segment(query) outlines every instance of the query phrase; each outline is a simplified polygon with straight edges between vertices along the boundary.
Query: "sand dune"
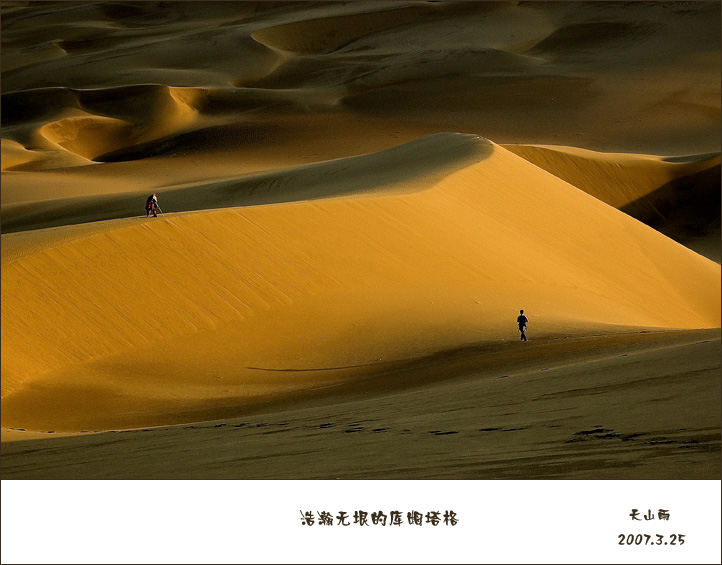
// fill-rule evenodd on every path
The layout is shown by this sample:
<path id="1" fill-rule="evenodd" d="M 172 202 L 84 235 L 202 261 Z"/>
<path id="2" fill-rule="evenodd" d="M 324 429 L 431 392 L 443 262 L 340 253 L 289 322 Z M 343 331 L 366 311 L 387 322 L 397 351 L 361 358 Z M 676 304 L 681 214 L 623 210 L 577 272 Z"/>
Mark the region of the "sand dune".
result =
<path id="1" fill-rule="evenodd" d="M 260 29 L 252 33 L 251 37 L 258 42 L 272 49 L 297 53 L 312 54 L 330 53 L 348 45 L 359 38 L 385 30 L 409 24 L 417 24 L 425 19 L 424 16 L 437 14 L 443 9 L 428 3 L 410 2 L 400 2 L 395 6 L 391 3 L 386 3 L 386 10 L 377 6 L 362 6 L 360 11 L 349 15 L 328 16 L 326 12 L 322 18 L 311 18 Z"/>
<path id="2" fill-rule="evenodd" d="M 568 147 L 523 145 L 504 145 L 505 148 L 612 206 L 621 208 L 651 193 L 672 181 L 720 165 L 720 154 L 692 156 L 670 160 L 660 156 L 611 153 L 603 153 Z"/>
<path id="3" fill-rule="evenodd" d="M 87 433 L 66 438 L 57 433 L 10 432 L 18 441 L 3 443 L 3 477 L 7 479 L 269 479 L 525 479 L 704 479 L 718 475 L 720 466 L 719 403 L 719 330 L 619 335 L 612 338 L 589 336 L 549 342 L 530 342 L 534 355 L 509 343 L 506 350 L 469 349 L 419 363 L 402 365 L 366 387 L 366 394 L 345 392 L 324 403 L 294 397 L 287 404 L 263 409 L 240 418 L 110 433 Z M 423 383 L 386 393 L 390 375 Z"/>
<path id="4" fill-rule="evenodd" d="M 603 201 L 615 207 L 707 257 L 720 263 L 720 155 L 714 154 L 668 157 L 594 152 L 577 148 L 523 145 L 505 145 L 507 149 Z"/>
<path id="5" fill-rule="evenodd" d="M 9 428 L 72 433 L 205 421 L 307 406 L 316 415 L 343 403 L 346 417 L 377 399 L 379 422 L 392 413 L 427 423 L 443 419 L 423 406 L 465 414 L 467 429 L 480 413 L 494 414 L 494 398 L 510 399 L 486 381 L 506 367 L 525 375 L 556 367 L 564 376 L 548 383 L 535 377 L 520 383 L 520 399 L 497 427 L 512 429 L 551 418 L 578 397 L 580 404 L 563 424 L 570 437 L 593 426 L 604 402 L 626 407 L 661 402 L 677 425 L 645 428 L 636 416 L 616 418 L 614 426 L 668 436 L 679 428 L 695 429 L 705 450 L 715 446 L 711 352 L 720 324 L 719 205 L 720 129 L 720 8 L 719 3 L 438 2 L 370 2 L 2 3 L 2 414 L 3 442 Z M 578 447 L 551 448 L 541 433 L 506 454 L 468 443 L 479 462 L 507 477 L 532 443 L 555 462 Z M 679 362 L 679 373 L 639 381 L 623 356 L 633 354 L 662 373 Z M 522 307 L 529 313 L 532 342 L 519 345 L 514 319 Z M 607 376 L 583 394 L 587 360 Z M 146 220 L 142 204 L 153 191 L 165 213 Z M 702 414 L 690 415 L 678 405 L 703 394 Z M 630 459 L 648 472 L 646 446 Z M 706 344 L 700 358 L 680 360 L 699 344 Z M 709 478 L 712 458 L 694 452 Z M 88 447 L 87 438 L 67 438 L 68 445 Z M 614 465 L 592 466 L 608 477 Z M 13 464 L 29 455 L 19 446 Z M 520 468 L 539 469 L 534 457 Z M 211 451 L 227 440 L 213 436 Z M 409 462 L 419 454 L 404 446 Z"/>
<path id="6" fill-rule="evenodd" d="M 659 231 L 701 254 L 719 263 L 721 262 L 720 251 L 720 164 L 708 169 L 671 181 L 653 192 L 623 207 L 624 212 L 643 221 Z"/>
<path id="7" fill-rule="evenodd" d="M 439 134 L 374 154 L 331 161 L 211 183 L 202 183 L 178 188 L 170 187 L 156 191 L 169 210 L 180 211 L 198 210 L 327 198 L 354 194 L 385 193 L 415 191 L 431 186 L 442 177 L 463 166 L 482 158 L 491 151 L 489 144 L 475 136 L 447 134 Z M 125 193 L 121 195 L 84 196 L 73 199 L 41 201 L 5 206 L 4 221 L 5 231 L 13 231 L 75 224 L 106 219 L 139 217 L 146 193 Z"/>
<path id="8" fill-rule="evenodd" d="M 10 57 L 3 73 L 3 135 L 31 150 L 46 151 L 50 159 L 58 151 L 77 149 L 83 157 L 159 138 L 184 129 L 206 127 L 223 107 L 223 124 L 267 123 L 269 110 L 316 116 L 321 128 L 326 114 L 342 114 L 348 129 L 344 143 L 315 160 L 335 158 L 384 149 L 399 143 L 392 137 L 406 121 L 424 129 L 423 136 L 442 131 L 473 132 L 502 143 L 554 144 L 626 152 L 689 154 L 718 151 L 719 77 L 707 71 L 719 65 L 719 28 L 709 26 L 720 7 L 712 3 L 673 10 L 680 18 L 669 17 L 669 9 L 656 5 L 633 5 L 621 10 L 572 4 L 456 3 L 405 2 L 368 4 L 268 5 L 247 2 L 230 5 L 216 4 L 203 10 L 194 5 L 174 7 L 176 17 L 158 15 L 148 6 L 114 6 L 102 3 L 10 13 L 3 27 L 3 62 Z M 379 120 L 381 145 L 366 148 L 356 130 L 366 119 Z M 13 62 L 33 46 L 33 52 L 54 41 L 65 51 L 21 66 Z M 110 125 L 104 117 L 131 123 L 130 130 L 116 122 L 97 148 L 92 146 L 93 133 Z M 48 144 L 37 131 L 49 125 L 61 147 Z M 68 120 L 67 112 L 79 108 L 91 121 Z M 330 120 L 324 133 L 339 129 L 335 120 Z M 78 131 L 78 143 L 61 143 Z M 106 58 L 111 57 L 114 73 L 106 73 Z"/>
<path id="9" fill-rule="evenodd" d="M 364 366 L 426 354 L 472 342 L 495 341 L 506 334 L 520 302 L 534 312 L 539 335 L 591 326 L 699 328 L 719 326 L 719 267 L 491 142 L 471 141 L 486 146 L 490 155 L 445 177 L 426 190 L 408 194 L 371 195 L 173 215 L 157 220 L 107 224 L 109 228 L 3 263 L 4 425 L 47 425 L 54 420 L 56 429 L 123 426 L 177 422 L 200 405 L 242 408 L 257 399 L 349 378 L 315 369 Z M 305 370 L 300 374 L 260 375 L 255 368 Z M 334 173 L 333 167 L 311 167 L 319 177 Z M 39 355 L 28 355 L 25 342 L 37 343 Z M 64 400 L 49 409 L 50 398 Z"/>
<path id="10" fill-rule="evenodd" d="M 125 87 L 87 90 L 59 88 L 38 89 L 7 95 L 4 100 L 3 120 L 16 137 L 26 143 L 46 149 L 63 149 L 87 159 L 133 144 L 160 137 L 179 130 L 194 121 L 197 112 L 193 105 L 194 92 L 183 89 L 173 89 L 163 85 L 139 85 Z M 41 121 L 48 122 L 36 129 L 36 124 Z"/>

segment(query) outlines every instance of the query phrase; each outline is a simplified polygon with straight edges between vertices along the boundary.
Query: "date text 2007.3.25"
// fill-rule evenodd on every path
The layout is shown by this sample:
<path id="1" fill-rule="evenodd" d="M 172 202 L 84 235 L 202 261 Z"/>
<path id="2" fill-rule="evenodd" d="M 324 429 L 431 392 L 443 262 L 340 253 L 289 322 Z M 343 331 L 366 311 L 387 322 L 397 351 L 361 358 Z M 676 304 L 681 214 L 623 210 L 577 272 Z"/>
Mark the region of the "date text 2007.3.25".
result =
<path id="1" fill-rule="evenodd" d="M 672 534 L 666 537 L 661 534 L 655 534 L 655 536 L 647 534 L 618 534 L 619 541 L 618 544 L 621 545 L 683 545 L 685 542 L 685 535 L 681 534 Z"/>

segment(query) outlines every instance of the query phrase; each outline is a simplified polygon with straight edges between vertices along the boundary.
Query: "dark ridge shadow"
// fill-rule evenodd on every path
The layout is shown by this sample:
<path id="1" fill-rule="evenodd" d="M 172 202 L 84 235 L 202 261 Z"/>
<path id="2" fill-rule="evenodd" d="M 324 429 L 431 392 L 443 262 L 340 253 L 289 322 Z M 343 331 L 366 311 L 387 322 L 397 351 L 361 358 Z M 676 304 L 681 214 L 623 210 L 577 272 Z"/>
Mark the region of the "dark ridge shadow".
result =
<path id="1" fill-rule="evenodd" d="M 635 23 L 606 21 L 596 22 L 580 23 L 568 25 L 557 30 L 525 53 L 529 55 L 536 55 L 567 54 L 597 49 L 602 46 L 609 46 L 619 42 L 630 44 L 636 42 L 641 37 L 652 33 L 655 29 L 653 24 L 647 23 Z"/>
<path id="2" fill-rule="evenodd" d="M 720 228 L 721 185 L 721 166 L 717 165 L 708 169 L 671 181 L 658 189 L 624 206 L 620 210 L 684 245 L 689 239 L 707 236 L 715 233 Z"/>
<path id="3" fill-rule="evenodd" d="M 100 163 L 110 163 L 140 160 L 159 156 L 196 154 L 200 149 L 209 150 L 228 148 L 235 148 L 240 151 L 248 147 L 253 147 L 276 140 L 289 133 L 281 130 L 281 126 L 274 124 L 231 124 L 203 128 L 187 132 L 173 134 L 156 139 L 111 151 L 95 157 L 91 160 Z"/>

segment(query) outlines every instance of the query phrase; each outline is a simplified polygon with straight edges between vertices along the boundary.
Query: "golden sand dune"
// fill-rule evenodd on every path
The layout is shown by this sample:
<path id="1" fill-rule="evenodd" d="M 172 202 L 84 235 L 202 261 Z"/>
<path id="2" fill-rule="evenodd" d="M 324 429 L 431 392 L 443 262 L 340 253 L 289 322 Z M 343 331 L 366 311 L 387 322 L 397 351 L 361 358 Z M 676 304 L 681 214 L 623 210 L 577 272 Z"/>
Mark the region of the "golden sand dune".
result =
<path id="1" fill-rule="evenodd" d="M 634 217 L 713 260 L 720 262 L 720 154 L 682 156 L 673 158 L 645 155 L 602 153 L 567 147 L 519 145 L 505 145 L 507 149 L 521 156 L 575 186 Z"/>
<path id="2" fill-rule="evenodd" d="M 567 435 L 534 433 L 510 451 L 474 434 L 440 457 L 460 467 L 484 461 L 485 469 L 544 469 L 544 461 L 587 456 L 566 441 L 602 422 L 610 405 L 619 408 L 614 428 L 668 435 L 683 427 L 701 435 L 677 438 L 704 447 L 693 458 L 639 446 L 633 458 L 612 449 L 595 454 L 612 462 L 589 466 L 620 478 L 634 464 L 648 473 L 649 450 L 669 461 L 704 463 L 694 476 L 718 478 L 719 406 L 710 400 L 719 386 L 712 355 L 720 324 L 719 226 L 720 3 L 408 2 L 107 2 L 2 4 L 2 412 L 3 442 L 8 428 L 71 433 L 228 418 L 287 407 L 294 422 L 343 404 L 343 418 L 422 421 L 438 432 L 446 413 L 460 414 L 469 433 L 477 420 L 496 414 L 505 430 L 559 424 Z M 369 442 L 402 455 L 396 476 L 429 445 Z M 519 344 L 514 320 L 522 307 L 530 317 L 530 343 Z M 184 437 L 170 433 L 169 461 L 188 458 Z M 155 192 L 165 215 L 146 220 L 142 203 Z M 201 462 L 230 456 L 213 435 Z M 31 463 L 41 477 L 54 474 L 45 450 Z M 20 476 L 31 460 L 20 445 L 11 464 Z M 340 440 L 341 461 L 359 455 L 354 445 Z M 65 438 L 85 456 L 88 438 Z M 292 435 L 299 451 L 313 448 L 313 441 Z M 501 392 L 507 382 L 508 370 L 526 377 Z M 649 365 L 641 377 L 625 354 Z M 654 420 L 654 404 L 676 423 Z M 557 380 L 534 376 L 551 368 L 561 375 Z M 529 445 L 541 454 L 522 464 Z M 700 344 L 705 355 L 684 358 Z"/>
<path id="3" fill-rule="evenodd" d="M 375 192 L 415 191 L 428 187 L 445 175 L 462 166 L 474 162 L 489 152 L 489 145 L 476 137 L 450 134 L 438 134 L 411 143 L 374 154 L 330 161 L 307 166 L 224 180 L 219 182 L 193 184 L 189 186 L 158 189 L 157 193 L 168 210 L 185 211 L 314 199 Z M 122 194 L 77 197 L 73 199 L 37 200 L 3 207 L 5 231 L 16 231 L 110 219 L 139 216 L 146 193 L 129 193 L 126 188 Z M 195 143 L 200 137 L 194 135 Z"/>
<path id="4" fill-rule="evenodd" d="M 462 167 L 422 192 L 305 201 L 167 216 L 163 219 L 108 224 L 106 228 L 3 263 L 3 426 L 64 429 L 121 427 L 182 421 L 191 414 L 211 417 L 289 392 L 360 377 L 380 363 L 395 361 L 472 343 L 514 339 L 514 318 L 519 307 L 529 308 L 537 335 L 568 334 L 589 327 L 702 328 L 719 326 L 719 267 L 495 144 L 473 139 L 489 153 L 474 164 Z M 316 167 L 319 182 L 334 169 Z"/>
<path id="5" fill-rule="evenodd" d="M 36 168 L 52 168 L 73 167 L 81 165 L 88 164 L 88 160 L 77 155 L 66 152 L 57 152 L 53 157 L 49 156 L 44 152 L 26 149 L 23 145 L 8 138 L 2 138 L 2 170 L 8 170 L 19 167 L 29 170 Z M 37 183 L 36 178 L 29 181 L 33 184 Z"/>
<path id="6" fill-rule="evenodd" d="M 612 206 L 620 209 L 660 188 L 671 181 L 718 166 L 720 162 L 720 154 L 690 156 L 685 159 L 666 159 L 660 156 L 611 153 L 604 153 L 569 147 L 522 145 L 504 145 L 505 148 Z"/>

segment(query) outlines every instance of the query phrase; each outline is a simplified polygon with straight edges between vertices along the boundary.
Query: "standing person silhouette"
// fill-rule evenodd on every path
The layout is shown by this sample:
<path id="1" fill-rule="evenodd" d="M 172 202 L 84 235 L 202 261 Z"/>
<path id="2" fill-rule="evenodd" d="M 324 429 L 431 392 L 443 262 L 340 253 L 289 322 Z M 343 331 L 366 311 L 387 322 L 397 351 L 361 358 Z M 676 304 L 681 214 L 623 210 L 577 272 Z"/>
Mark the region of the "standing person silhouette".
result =
<path id="1" fill-rule="evenodd" d="M 527 328 L 528 318 L 524 314 L 524 310 L 520 310 L 520 314 L 517 319 L 518 326 L 518 330 L 521 334 L 521 341 L 527 341 L 525 333 Z"/>

